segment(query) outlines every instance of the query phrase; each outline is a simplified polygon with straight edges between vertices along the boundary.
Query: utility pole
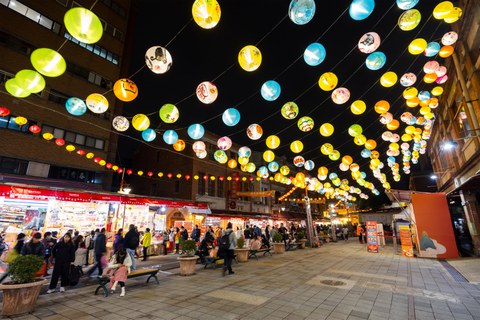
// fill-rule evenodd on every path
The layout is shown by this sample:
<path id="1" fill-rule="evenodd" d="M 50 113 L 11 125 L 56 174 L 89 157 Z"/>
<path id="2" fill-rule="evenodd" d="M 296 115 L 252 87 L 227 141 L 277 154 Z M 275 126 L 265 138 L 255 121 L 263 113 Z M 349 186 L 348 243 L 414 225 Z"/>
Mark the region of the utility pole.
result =
<path id="1" fill-rule="evenodd" d="M 308 194 L 308 183 L 307 181 L 307 186 L 305 189 L 305 198 L 307 221 L 307 237 L 310 242 L 310 246 L 314 248 L 314 242 L 317 243 L 317 238 L 315 235 L 313 227 L 313 222 L 311 212 L 311 207 L 310 200 Z"/>

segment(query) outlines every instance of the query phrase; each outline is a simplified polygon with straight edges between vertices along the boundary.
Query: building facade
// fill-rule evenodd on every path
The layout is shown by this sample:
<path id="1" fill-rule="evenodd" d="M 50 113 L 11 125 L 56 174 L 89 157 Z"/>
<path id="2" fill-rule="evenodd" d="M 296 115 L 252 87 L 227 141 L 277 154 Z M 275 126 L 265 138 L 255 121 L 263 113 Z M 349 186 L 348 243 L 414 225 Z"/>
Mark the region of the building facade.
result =
<path id="1" fill-rule="evenodd" d="M 121 113 L 122 106 L 111 90 L 114 82 L 122 76 L 126 77 L 128 71 L 130 31 L 128 27 L 132 17 L 132 0 L 98 0 L 91 10 L 100 18 L 104 30 L 101 40 L 94 44 L 85 44 L 73 38 L 64 26 L 64 14 L 73 7 L 92 7 L 92 1 L 80 0 L 51 0 L 47 1 L 13 0 L 1 0 L 0 5 L 0 79 L 2 86 L 0 93 L 0 106 L 10 109 L 10 115 L 0 118 L 0 174 L 3 182 L 20 182 L 28 184 L 54 184 L 65 187 L 111 189 L 111 174 L 94 162 L 85 157 L 65 150 L 67 144 L 73 144 L 75 148 L 113 162 L 117 151 L 117 135 L 112 133 L 111 122 L 114 116 Z M 30 61 L 30 55 L 36 48 L 49 48 L 57 51 L 66 59 L 67 71 L 59 77 L 45 77 L 47 87 L 41 92 L 22 99 L 11 96 L 3 86 L 8 79 L 13 78 L 18 71 L 25 69 L 34 69 Z M 109 102 L 109 109 L 104 114 L 95 114 L 89 111 L 81 116 L 74 116 L 67 112 L 64 104 L 69 97 L 77 97 L 83 100 L 92 93 L 104 94 Z M 16 125 L 15 118 L 19 116 L 25 117 L 28 121 L 25 125 Z M 41 137 L 47 132 L 52 133 L 55 139 L 47 141 Z M 33 125 L 40 126 L 41 132 L 33 133 L 28 129 Z M 65 146 L 59 147 L 55 142 L 57 138 L 64 139 Z"/>
<path id="2" fill-rule="evenodd" d="M 478 1 L 462 0 L 457 5 L 462 8 L 464 13 L 461 19 L 452 25 L 452 30 L 458 33 L 459 38 L 455 45 L 455 53 L 449 58 L 445 60 L 445 65 L 448 69 L 449 80 L 440 99 L 440 103 L 430 141 L 429 155 L 431 160 L 434 172 L 438 178 L 437 183 L 438 190 L 446 193 L 452 211 L 463 210 L 463 217 L 454 221 L 455 227 L 459 232 L 470 235 L 472 244 L 472 254 L 480 255 L 480 204 L 480 194 L 479 190 L 480 182 L 480 128 L 479 124 L 480 112 L 480 103 L 479 99 L 480 91 L 480 37 L 478 20 L 480 22 L 480 6 Z"/>

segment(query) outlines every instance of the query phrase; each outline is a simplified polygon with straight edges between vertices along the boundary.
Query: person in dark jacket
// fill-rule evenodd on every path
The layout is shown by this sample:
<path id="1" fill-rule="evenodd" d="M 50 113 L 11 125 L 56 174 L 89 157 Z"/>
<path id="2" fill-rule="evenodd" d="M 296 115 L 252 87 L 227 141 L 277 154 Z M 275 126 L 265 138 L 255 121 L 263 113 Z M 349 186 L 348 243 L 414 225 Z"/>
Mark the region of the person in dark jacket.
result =
<path id="1" fill-rule="evenodd" d="M 14 251 L 15 249 L 16 253 L 21 254 L 24 244 L 26 236 L 24 233 L 19 233 L 17 236 L 17 242 L 13 249 Z"/>
<path id="2" fill-rule="evenodd" d="M 36 255 L 43 258 L 45 257 L 45 250 L 44 246 L 41 242 L 41 237 L 42 237 L 40 232 L 36 232 L 33 236 L 31 240 L 23 246 L 21 253 L 23 255 Z"/>
<path id="3" fill-rule="evenodd" d="M 129 230 L 125 236 L 124 241 L 124 247 L 129 255 L 132 261 L 132 263 L 131 270 L 135 270 L 136 264 L 135 258 L 135 254 L 136 250 L 139 245 L 139 241 L 140 237 L 133 224 L 129 225 Z"/>
<path id="4" fill-rule="evenodd" d="M 98 277 L 101 277 L 103 272 L 102 263 L 102 256 L 106 255 L 107 250 L 106 247 L 106 243 L 105 228 L 102 228 L 98 234 L 96 235 L 94 243 L 94 249 L 95 264 L 87 273 L 87 275 L 91 276 L 94 271 L 98 268 Z"/>
<path id="5" fill-rule="evenodd" d="M 115 235 L 114 241 L 113 244 L 114 253 L 115 253 L 119 250 L 124 247 L 124 241 L 123 232 L 123 228 L 119 229 Z"/>
<path id="6" fill-rule="evenodd" d="M 55 262 L 51 280 L 49 288 L 46 293 L 54 293 L 60 276 L 61 280 L 60 292 L 65 292 L 65 286 L 68 285 L 68 278 L 69 274 L 70 266 L 74 261 L 75 257 L 75 253 L 74 246 L 72 240 L 71 234 L 67 233 L 63 236 L 62 241 L 58 241 L 55 245 L 52 250 L 52 255 L 55 260 Z"/>

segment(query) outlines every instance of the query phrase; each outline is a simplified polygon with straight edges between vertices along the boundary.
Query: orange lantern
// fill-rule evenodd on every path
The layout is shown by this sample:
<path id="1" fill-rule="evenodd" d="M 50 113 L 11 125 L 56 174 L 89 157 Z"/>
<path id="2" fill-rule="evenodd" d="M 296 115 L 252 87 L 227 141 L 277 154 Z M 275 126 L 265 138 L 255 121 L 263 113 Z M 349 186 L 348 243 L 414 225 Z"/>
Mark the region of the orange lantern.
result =
<path id="1" fill-rule="evenodd" d="M 353 158 L 351 156 L 347 155 L 346 155 L 342 157 L 342 163 L 346 165 L 346 166 L 350 166 L 353 162 Z"/>
<path id="2" fill-rule="evenodd" d="M 398 120 L 394 119 L 394 120 L 386 125 L 388 129 L 389 130 L 393 131 L 394 130 L 398 129 L 398 128 L 400 124 Z"/>
<path id="3" fill-rule="evenodd" d="M 446 58 L 452 55 L 454 51 L 454 48 L 451 46 L 443 46 L 440 50 L 438 54 L 440 57 L 445 58 Z"/>
<path id="4" fill-rule="evenodd" d="M 381 114 L 388 112 L 390 108 L 390 105 L 388 101 L 385 100 L 381 100 L 377 102 L 374 107 L 376 113 Z"/>
<path id="5" fill-rule="evenodd" d="M 137 97 L 138 93 L 138 88 L 136 84 L 132 81 L 126 78 L 124 78 L 116 81 L 113 88 L 114 95 L 120 100 L 127 102 L 134 100 Z"/>
<path id="6" fill-rule="evenodd" d="M 368 139 L 365 143 L 365 148 L 369 150 L 371 150 L 375 149 L 377 145 L 376 141 L 372 139 Z"/>

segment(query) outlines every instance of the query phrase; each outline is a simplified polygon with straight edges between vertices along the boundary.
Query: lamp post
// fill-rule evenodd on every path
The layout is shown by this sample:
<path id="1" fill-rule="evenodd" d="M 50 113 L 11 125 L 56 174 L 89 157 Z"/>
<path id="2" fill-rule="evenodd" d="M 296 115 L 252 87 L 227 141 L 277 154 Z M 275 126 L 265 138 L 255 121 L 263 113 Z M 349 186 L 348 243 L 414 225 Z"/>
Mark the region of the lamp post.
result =
<path id="1" fill-rule="evenodd" d="M 118 191 L 118 193 L 124 194 L 128 194 L 130 193 L 132 189 L 131 189 L 130 185 L 125 183 L 124 176 L 125 172 L 125 168 L 123 168 L 121 180 L 120 187 Z"/>
<path id="2" fill-rule="evenodd" d="M 318 239 L 316 239 L 313 227 L 313 222 L 311 212 L 311 207 L 310 200 L 308 194 L 308 190 L 309 180 L 307 177 L 306 182 L 307 186 L 305 189 L 305 198 L 307 221 L 307 237 L 310 242 L 310 246 L 314 248 L 314 241 L 316 244 L 317 240 Z"/>

